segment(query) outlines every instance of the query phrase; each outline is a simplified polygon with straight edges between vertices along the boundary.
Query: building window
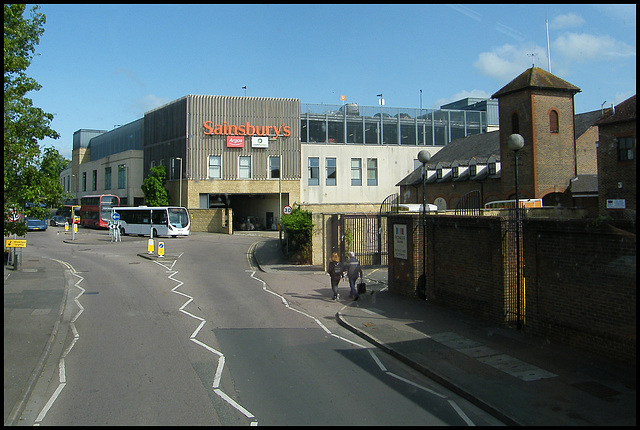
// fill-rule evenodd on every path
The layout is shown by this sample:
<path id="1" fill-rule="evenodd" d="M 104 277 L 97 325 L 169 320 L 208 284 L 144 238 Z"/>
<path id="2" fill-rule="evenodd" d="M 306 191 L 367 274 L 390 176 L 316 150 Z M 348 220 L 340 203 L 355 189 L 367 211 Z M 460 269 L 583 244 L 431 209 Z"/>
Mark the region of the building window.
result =
<path id="1" fill-rule="evenodd" d="M 477 173 L 477 166 L 475 165 L 470 165 L 469 168 L 469 173 L 471 178 L 475 177 Z"/>
<path id="2" fill-rule="evenodd" d="M 351 158 L 351 186 L 362 186 L 362 173 L 361 158 Z"/>
<path id="3" fill-rule="evenodd" d="M 156 164 L 155 160 L 152 160 L 150 164 L 150 168 L 154 168 L 156 165 Z"/>
<path id="4" fill-rule="evenodd" d="M 251 177 L 251 157 L 249 156 L 240 156 L 239 159 L 239 179 L 250 179 Z"/>
<path id="5" fill-rule="evenodd" d="M 123 164 L 118 166 L 118 189 L 122 189 L 126 188 L 126 165 Z"/>
<path id="6" fill-rule="evenodd" d="M 280 174 L 281 169 L 280 168 L 280 157 L 278 156 L 272 156 L 270 157 L 269 158 L 269 177 L 272 179 L 277 179 L 281 177 Z"/>
<path id="7" fill-rule="evenodd" d="M 550 132 L 553 133 L 558 133 L 559 131 L 559 126 L 558 115 L 557 111 L 553 110 L 549 113 L 549 124 Z"/>
<path id="8" fill-rule="evenodd" d="M 82 175 L 82 191 L 85 192 L 87 191 L 86 174 L 86 172 L 83 172 Z"/>
<path id="9" fill-rule="evenodd" d="M 437 170 L 436 168 L 436 176 L 438 180 L 442 179 L 442 168 L 438 168 Z"/>
<path id="10" fill-rule="evenodd" d="M 315 185 L 319 185 L 319 157 L 308 157 L 308 185 L 311 186 Z"/>
<path id="11" fill-rule="evenodd" d="M 634 146 L 633 137 L 622 137 L 618 139 L 618 160 L 623 161 L 634 160 Z"/>
<path id="12" fill-rule="evenodd" d="M 496 173 L 496 163 L 494 162 L 488 164 L 488 169 L 489 175 L 495 175 Z"/>
<path id="13" fill-rule="evenodd" d="M 215 156 L 211 155 L 213 156 L 209 156 L 208 167 L 208 177 L 212 179 L 221 179 L 221 172 L 222 168 L 221 163 L 221 156 Z"/>
<path id="14" fill-rule="evenodd" d="M 105 167 L 105 180 L 104 189 L 106 190 L 110 190 L 111 188 L 111 174 L 112 170 L 111 167 Z"/>
<path id="15" fill-rule="evenodd" d="M 367 186 L 378 186 L 378 166 L 377 159 L 373 158 L 367 160 Z"/>
<path id="16" fill-rule="evenodd" d="M 337 182 L 336 158 L 325 158 L 326 172 L 326 186 L 335 186 Z"/>
<path id="17" fill-rule="evenodd" d="M 513 113 L 512 116 L 512 134 L 519 134 L 519 117 L 517 113 Z"/>
<path id="18" fill-rule="evenodd" d="M 97 189 L 97 170 L 93 170 L 92 173 L 92 191 L 96 191 Z"/>
<path id="19" fill-rule="evenodd" d="M 459 169 L 457 166 L 452 168 L 452 177 L 454 178 L 458 178 L 459 173 Z"/>

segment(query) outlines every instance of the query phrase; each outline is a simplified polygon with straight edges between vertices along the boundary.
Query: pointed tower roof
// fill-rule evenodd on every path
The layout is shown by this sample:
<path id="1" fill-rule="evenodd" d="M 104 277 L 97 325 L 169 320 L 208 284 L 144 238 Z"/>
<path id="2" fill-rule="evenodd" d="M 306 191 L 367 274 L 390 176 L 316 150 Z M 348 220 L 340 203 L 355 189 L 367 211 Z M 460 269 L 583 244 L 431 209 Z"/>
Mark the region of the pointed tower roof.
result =
<path id="1" fill-rule="evenodd" d="M 548 89 L 560 91 L 565 91 L 574 94 L 581 91 L 579 88 L 540 68 L 533 67 L 528 69 L 505 86 L 494 94 L 492 96 L 493 99 L 528 88 Z"/>

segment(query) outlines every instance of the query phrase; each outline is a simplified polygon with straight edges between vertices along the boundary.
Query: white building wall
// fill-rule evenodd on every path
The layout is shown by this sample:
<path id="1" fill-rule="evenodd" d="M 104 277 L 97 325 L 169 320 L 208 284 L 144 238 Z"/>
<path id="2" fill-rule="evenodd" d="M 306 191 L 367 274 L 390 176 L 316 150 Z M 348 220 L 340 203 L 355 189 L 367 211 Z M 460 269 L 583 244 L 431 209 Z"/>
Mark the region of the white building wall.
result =
<path id="1" fill-rule="evenodd" d="M 303 204 L 360 204 L 371 203 L 380 204 L 389 195 L 399 193 L 399 188 L 395 185 L 409 174 L 414 171 L 419 150 L 427 149 L 433 157 L 442 147 L 386 145 L 330 144 L 314 144 L 301 144 L 301 199 Z M 309 157 L 319 157 L 320 183 L 316 186 L 309 186 L 309 174 L 308 161 Z M 326 158 L 336 158 L 337 170 L 337 177 L 336 186 L 326 186 Z M 378 160 L 378 186 L 367 185 L 367 161 L 370 157 Z M 362 167 L 362 184 L 358 186 L 351 185 L 351 158 L 360 158 Z"/>

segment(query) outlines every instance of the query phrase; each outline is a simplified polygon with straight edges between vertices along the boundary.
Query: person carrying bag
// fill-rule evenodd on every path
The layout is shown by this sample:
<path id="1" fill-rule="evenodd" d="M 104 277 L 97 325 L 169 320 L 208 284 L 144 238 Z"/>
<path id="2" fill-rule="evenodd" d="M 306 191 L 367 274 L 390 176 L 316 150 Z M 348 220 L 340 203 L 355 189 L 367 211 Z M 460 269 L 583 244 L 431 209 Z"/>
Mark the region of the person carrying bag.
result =
<path id="1" fill-rule="evenodd" d="M 345 263 L 347 267 L 347 275 L 349 280 L 350 288 L 350 297 L 353 296 L 353 300 L 356 301 L 359 299 L 359 294 L 356 288 L 356 282 L 359 277 L 362 278 L 363 274 L 362 269 L 360 263 L 356 258 L 354 252 L 349 252 L 349 260 Z"/>

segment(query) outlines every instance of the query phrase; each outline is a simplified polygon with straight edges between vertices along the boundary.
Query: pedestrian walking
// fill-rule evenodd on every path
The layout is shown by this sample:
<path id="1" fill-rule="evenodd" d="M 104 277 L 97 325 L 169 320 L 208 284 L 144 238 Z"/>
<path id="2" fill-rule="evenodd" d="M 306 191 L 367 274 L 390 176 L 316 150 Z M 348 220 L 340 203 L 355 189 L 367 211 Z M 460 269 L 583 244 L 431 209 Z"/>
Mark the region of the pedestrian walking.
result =
<path id="1" fill-rule="evenodd" d="M 362 268 L 359 261 L 355 256 L 354 252 L 349 252 L 349 258 L 345 264 L 350 287 L 350 296 L 348 297 L 353 297 L 354 301 L 358 300 L 359 296 L 356 287 L 356 282 L 358 278 L 363 276 Z"/>
<path id="2" fill-rule="evenodd" d="M 332 300 L 339 300 L 338 285 L 341 279 L 344 279 L 344 271 L 342 266 L 340 263 L 338 254 L 335 251 L 331 256 L 327 273 L 330 275 L 331 283 L 331 287 L 333 291 L 333 295 Z"/>

